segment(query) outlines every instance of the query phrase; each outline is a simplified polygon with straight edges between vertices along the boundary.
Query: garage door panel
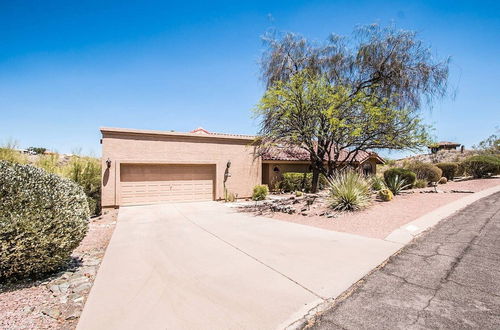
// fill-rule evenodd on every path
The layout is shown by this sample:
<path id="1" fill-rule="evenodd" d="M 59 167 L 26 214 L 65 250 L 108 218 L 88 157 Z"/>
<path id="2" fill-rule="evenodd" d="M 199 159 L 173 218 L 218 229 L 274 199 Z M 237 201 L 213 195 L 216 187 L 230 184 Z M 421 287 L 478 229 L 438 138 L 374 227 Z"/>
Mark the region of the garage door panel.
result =
<path id="1" fill-rule="evenodd" d="M 211 165 L 167 165 L 145 164 L 122 164 L 121 171 L 121 205 L 146 204 L 179 201 L 196 201 L 213 200 L 215 170 L 215 166 Z"/>

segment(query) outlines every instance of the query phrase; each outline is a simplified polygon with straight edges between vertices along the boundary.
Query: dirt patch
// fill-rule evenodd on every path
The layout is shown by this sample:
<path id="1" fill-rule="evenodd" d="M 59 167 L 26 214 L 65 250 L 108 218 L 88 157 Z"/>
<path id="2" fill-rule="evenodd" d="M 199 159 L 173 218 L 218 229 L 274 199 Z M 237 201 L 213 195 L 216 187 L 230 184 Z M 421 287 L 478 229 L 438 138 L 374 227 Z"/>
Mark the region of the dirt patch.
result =
<path id="1" fill-rule="evenodd" d="M 109 210 L 103 215 L 90 220 L 89 231 L 87 235 L 72 255 L 73 261 L 69 267 L 47 279 L 34 282 L 27 282 L 6 286 L 0 286 L 0 329 L 74 329 L 77 323 L 103 257 L 116 223 L 117 210 Z"/>
<path id="2" fill-rule="evenodd" d="M 412 221 L 429 212 L 446 204 L 464 197 L 468 193 L 452 193 L 451 190 L 469 191 L 476 192 L 500 185 L 500 178 L 491 178 L 456 182 L 452 182 L 436 187 L 441 193 L 424 193 L 432 190 L 434 188 L 414 189 L 396 197 L 391 202 L 382 202 L 375 199 L 370 207 L 362 211 L 335 213 L 328 208 L 327 199 L 320 196 L 308 209 L 304 201 L 294 202 L 291 195 L 282 197 L 287 201 L 283 204 L 292 204 L 294 212 L 274 212 L 269 208 L 248 207 L 239 209 L 243 211 L 250 211 L 256 214 L 271 217 L 275 219 L 313 226 L 329 230 L 350 233 L 373 238 L 384 238 L 393 231 L 407 223 Z"/>

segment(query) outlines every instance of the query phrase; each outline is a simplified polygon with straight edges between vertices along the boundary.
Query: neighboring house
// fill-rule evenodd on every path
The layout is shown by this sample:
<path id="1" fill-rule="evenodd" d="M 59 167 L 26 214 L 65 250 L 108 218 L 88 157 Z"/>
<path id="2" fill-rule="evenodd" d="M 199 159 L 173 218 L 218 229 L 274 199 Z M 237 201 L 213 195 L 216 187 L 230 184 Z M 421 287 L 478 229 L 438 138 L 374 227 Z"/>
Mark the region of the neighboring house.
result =
<path id="1" fill-rule="evenodd" d="M 231 134 L 213 133 L 200 128 L 188 133 L 114 128 L 101 128 L 102 138 L 102 158 L 103 168 L 102 191 L 102 207 L 109 207 L 156 203 L 174 201 L 199 201 L 223 199 L 225 190 L 240 197 L 250 197 L 254 186 L 261 183 L 270 184 L 286 172 L 310 172 L 307 153 L 299 149 L 281 148 L 274 148 L 261 155 L 257 154 L 257 148 L 253 146 L 254 136 Z M 360 152 L 354 161 L 366 173 L 375 173 L 377 163 L 384 163 L 376 153 Z"/>
<path id="2" fill-rule="evenodd" d="M 428 146 L 428 147 L 431 151 L 431 153 L 435 153 L 441 150 L 456 150 L 457 147 L 461 146 L 461 144 L 453 142 L 441 141 Z"/>

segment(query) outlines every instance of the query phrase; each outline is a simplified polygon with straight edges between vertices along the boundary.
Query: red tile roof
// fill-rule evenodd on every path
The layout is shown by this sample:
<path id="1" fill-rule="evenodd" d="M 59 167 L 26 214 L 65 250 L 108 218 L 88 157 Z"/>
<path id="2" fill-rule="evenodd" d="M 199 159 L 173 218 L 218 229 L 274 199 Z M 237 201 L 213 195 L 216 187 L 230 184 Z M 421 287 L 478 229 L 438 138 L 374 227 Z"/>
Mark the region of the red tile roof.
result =
<path id="1" fill-rule="evenodd" d="M 279 161 L 309 161 L 310 159 L 309 153 L 304 149 L 297 147 L 272 147 L 264 151 L 261 155 L 263 160 L 272 161 L 270 160 Z M 210 132 L 201 127 L 199 127 L 189 132 L 189 133 L 218 136 L 224 136 L 248 138 L 255 138 L 255 136 L 223 133 L 218 133 Z M 384 163 L 383 159 L 375 152 L 359 151 L 353 161 L 360 163 L 370 158 L 374 158 L 380 163 Z M 342 149 L 339 159 L 340 162 L 346 161 L 347 157 L 348 151 Z M 352 159 L 353 155 L 349 155 L 349 161 Z"/>
<path id="2" fill-rule="evenodd" d="M 301 148 L 297 147 L 277 147 L 271 147 L 266 150 L 262 152 L 262 159 L 269 161 L 309 161 L 310 157 L 309 153 L 305 150 Z M 352 161 L 360 163 L 370 158 L 377 159 L 379 163 L 384 163 L 383 159 L 376 154 L 378 153 L 365 151 L 360 151 L 354 156 L 350 155 L 348 159 L 348 150 L 342 150 L 339 159 L 340 162 L 348 161 Z M 332 155 L 332 159 L 335 157 Z"/>

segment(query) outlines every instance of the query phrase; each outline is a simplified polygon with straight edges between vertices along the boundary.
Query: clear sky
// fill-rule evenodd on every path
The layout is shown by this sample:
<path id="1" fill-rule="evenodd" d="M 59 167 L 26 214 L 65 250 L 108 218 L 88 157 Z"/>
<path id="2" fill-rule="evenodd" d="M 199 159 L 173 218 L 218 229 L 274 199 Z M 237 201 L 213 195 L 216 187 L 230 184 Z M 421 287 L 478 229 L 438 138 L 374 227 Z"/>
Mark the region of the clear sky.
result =
<path id="1" fill-rule="evenodd" d="M 263 93 L 263 85 L 259 78 L 259 61 L 263 47 L 260 37 L 270 29 L 295 32 L 317 41 L 324 41 L 330 33 L 349 34 L 356 25 L 375 23 L 387 24 L 394 23 L 398 28 L 416 30 L 439 57 L 452 56 L 450 85 L 457 96 L 436 103 L 432 110 L 423 109 L 427 122 L 435 125 L 435 136 L 440 140 L 451 140 L 470 146 L 493 133 L 500 124 L 500 1 L 250 1 L 114 1 L 30 1 L 0 0 L 0 143 L 14 138 L 22 147 L 44 146 L 62 153 L 80 148 L 86 153 L 100 154 L 99 126 L 185 131 L 201 126 L 211 131 L 248 134 L 255 134 L 259 123 L 252 118 L 252 109 Z"/>

